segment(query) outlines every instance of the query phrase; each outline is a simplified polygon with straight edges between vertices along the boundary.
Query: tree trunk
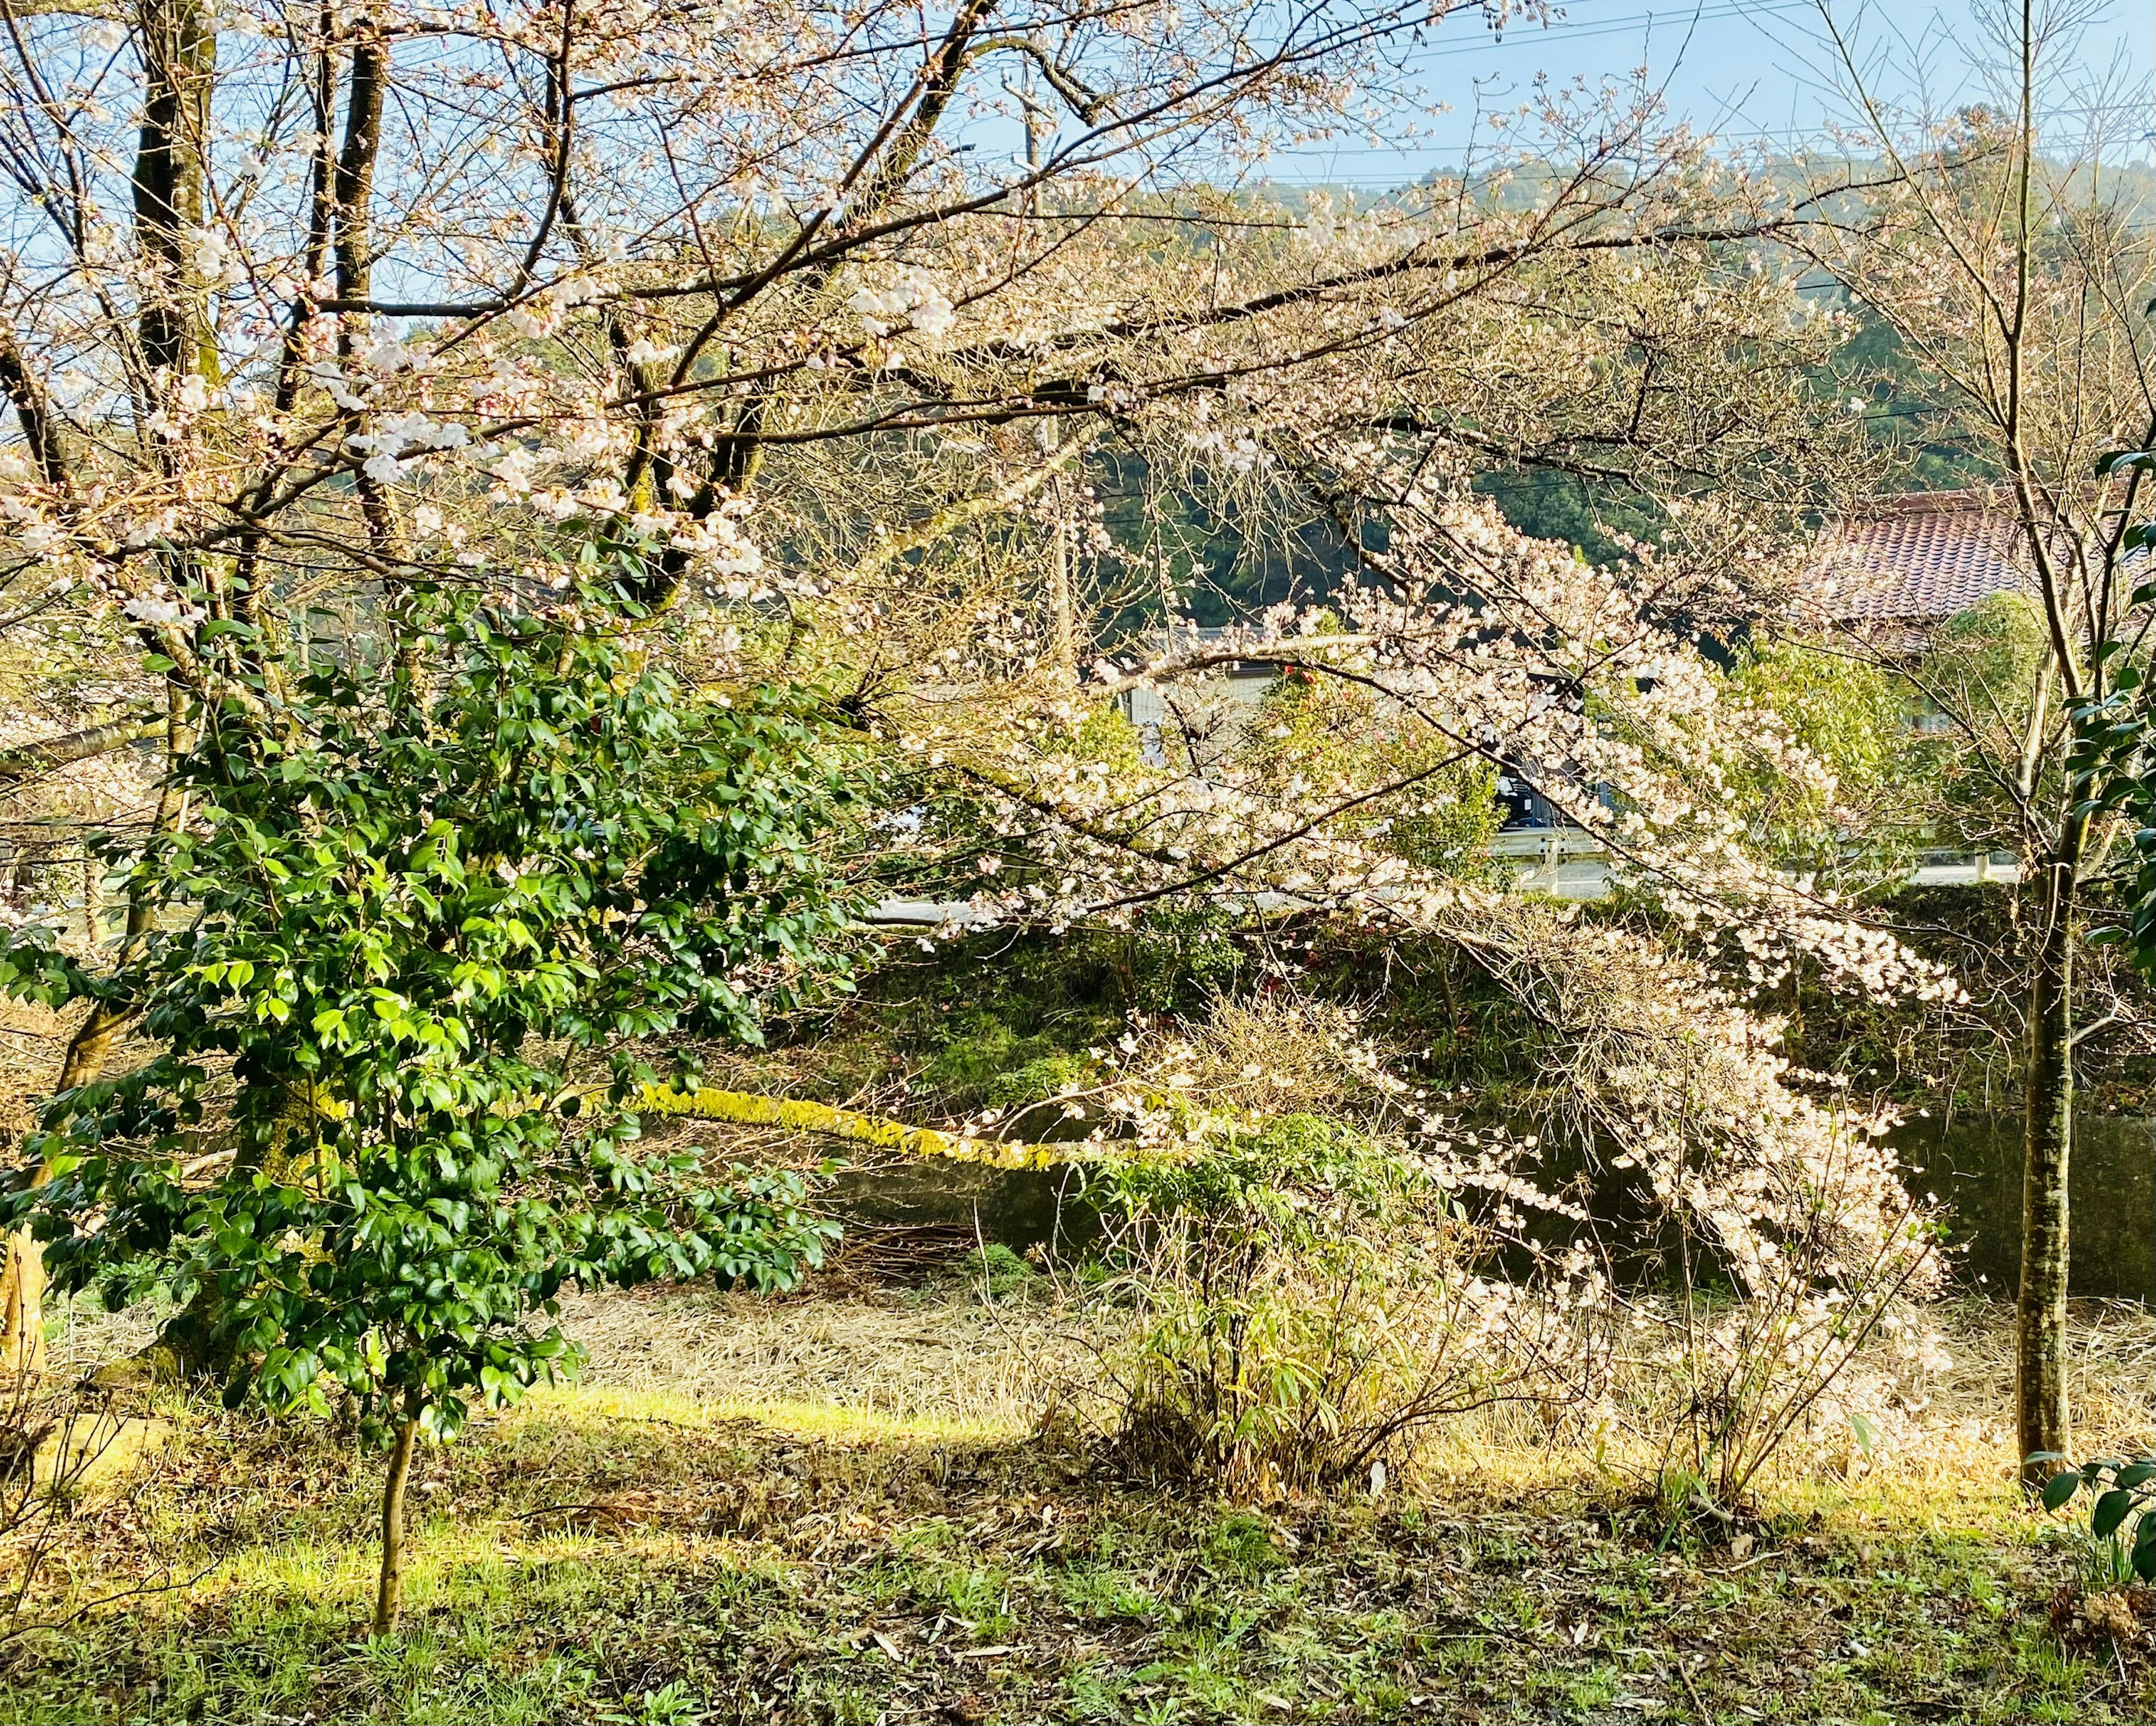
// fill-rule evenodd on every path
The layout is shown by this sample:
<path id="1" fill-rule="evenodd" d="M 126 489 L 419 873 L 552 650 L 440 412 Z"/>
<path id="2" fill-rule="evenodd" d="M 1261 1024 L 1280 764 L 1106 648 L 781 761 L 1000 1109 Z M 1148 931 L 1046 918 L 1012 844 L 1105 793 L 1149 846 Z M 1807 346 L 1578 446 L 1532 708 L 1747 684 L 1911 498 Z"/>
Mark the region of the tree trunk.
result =
<path id="1" fill-rule="evenodd" d="M 104 867 L 101 860 L 93 855 L 85 855 L 82 869 L 85 953 L 95 958 L 102 943 L 104 931 Z"/>
<path id="2" fill-rule="evenodd" d="M 2025 1186 L 2016 1332 L 2018 1444 L 2025 1480 L 2041 1480 L 2050 1470 L 2025 1460 L 2038 1452 L 2065 1453 L 2071 1441 L 2066 1372 L 2066 1308 L 2069 1269 L 2068 1180 L 2072 1129 L 2071 1036 L 2076 859 L 2046 859 L 2028 1011 L 2025 1084 Z"/>
<path id="3" fill-rule="evenodd" d="M 208 321 L 208 297 L 188 252 L 189 234 L 203 227 L 205 212 L 203 165 L 217 51 L 214 28 L 197 0 L 144 0 L 137 13 L 137 38 L 145 63 L 144 100 L 132 185 L 136 235 L 148 278 L 142 293 L 140 333 L 145 367 L 177 378 L 192 371 L 215 383 L 222 373 Z"/>
<path id="4" fill-rule="evenodd" d="M 395 1631 L 400 1615 L 403 1575 L 404 1542 L 404 1498 L 414 1440 L 416 1421 L 408 1416 L 398 1423 L 382 1494 L 381 1568 L 372 1630 L 376 1636 L 387 1636 Z"/>
<path id="5" fill-rule="evenodd" d="M 167 726 L 163 716 L 146 717 L 138 713 L 0 753 L 0 786 L 8 786 L 50 768 L 124 748 L 133 742 L 162 735 Z"/>
<path id="6" fill-rule="evenodd" d="M 46 1362 L 41 1302 L 46 1282 L 41 1252 L 33 1235 L 25 1229 L 17 1230 L 7 1241 L 5 1270 L 0 1270 L 0 1368 L 17 1374 L 42 1372 Z"/>
<path id="7" fill-rule="evenodd" d="M 678 1092 L 663 1085 L 641 1086 L 636 1105 L 640 1111 L 747 1125 L 773 1126 L 865 1143 L 909 1156 L 943 1158 L 1008 1168 L 1047 1167 L 1093 1159 L 1085 1146 L 978 1139 L 808 1101 L 703 1086 L 692 1092 Z"/>
<path id="8" fill-rule="evenodd" d="M 213 1280 L 200 1283 L 185 1306 L 164 1323 L 155 1339 L 136 1354 L 107 1367 L 96 1376 L 105 1385 L 173 1384 L 222 1374 L 231 1364 L 231 1339 L 223 1333 L 228 1306 L 223 1292 Z M 232 1169 L 234 1174 L 251 1173 L 275 1183 L 287 1180 L 300 1148 L 314 1139 L 318 1102 L 310 1088 L 297 1086 L 281 1088 L 266 1117 L 241 1119 Z M 268 1094 L 265 1089 L 242 1096 Z"/>
<path id="9" fill-rule="evenodd" d="M 1051 538 L 1049 595 L 1050 663 L 1060 678 L 1076 682 L 1075 606 L 1073 583 L 1073 547 L 1070 525 L 1060 474 L 1049 483 L 1055 514 Z M 1060 423 L 1052 419 L 1042 422 L 1042 443 L 1052 461 L 1058 455 L 1063 444 Z"/>
<path id="10" fill-rule="evenodd" d="M 40 1248 L 27 1228 L 18 1231 L 7 1241 L 5 1265 L 0 1267 L 0 1367 L 20 1372 L 41 1369 L 44 1358 L 41 1299 L 46 1282 Z M 136 1014 L 132 1004 L 101 1000 L 95 1003 L 69 1042 L 54 1089 L 55 1096 L 95 1081 L 101 1076 L 114 1043 Z M 130 893 L 121 958 L 124 964 L 149 930 L 151 918 L 147 902 L 138 893 Z M 168 773 L 160 791 L 152 830 L 164 831 L 173 815 L 172 789 Z M 167 722 L 167 763 L 178 753 L 178 706 L 177 691 L 171 691 Z M 35 1174 L 34 1185 L 49 1181 L 51 1168 L 45 1164 Z M 92 923 L 92 953 L 97 929 Z"/>

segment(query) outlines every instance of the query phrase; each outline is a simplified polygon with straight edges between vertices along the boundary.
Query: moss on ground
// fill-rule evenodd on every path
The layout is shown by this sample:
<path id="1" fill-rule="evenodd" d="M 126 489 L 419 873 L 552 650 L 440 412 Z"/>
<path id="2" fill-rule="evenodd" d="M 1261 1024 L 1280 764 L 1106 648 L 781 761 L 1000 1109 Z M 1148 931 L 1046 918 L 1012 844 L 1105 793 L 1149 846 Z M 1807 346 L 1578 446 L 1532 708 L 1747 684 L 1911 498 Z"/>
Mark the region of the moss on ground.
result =
<path id="1" fill-rule="evenodd" d="M 2142 1720 L 2156 1710 L 2147 1646 L 2062 1643 L 2049 1607 L 2076 1574 L 2071 1548 L 2001 1495 L 1931 1508 L 1842 1492 L 1758 1525 L 1750 1553 L 1706 1544 L 1589 1481 L 1520 1491 L 1432 1486 L 1423 1497 L 1241 1508 L 1164 1496 L 1102 1477 L 1084 1452 L 1058 1441 L 571 1391 L 555 1393 L 424 1459 L 417 1480 L 407 1626 L 395 1642 L 367 1638 L 377 1463 L 324 1433 L 206 1414 L 136 1490 L 85 1507 L 67 1554 L 85 1593 L 196 1576 L 16 1641 L 0 1682 L 0 1721 L 893 1721 Z"/>

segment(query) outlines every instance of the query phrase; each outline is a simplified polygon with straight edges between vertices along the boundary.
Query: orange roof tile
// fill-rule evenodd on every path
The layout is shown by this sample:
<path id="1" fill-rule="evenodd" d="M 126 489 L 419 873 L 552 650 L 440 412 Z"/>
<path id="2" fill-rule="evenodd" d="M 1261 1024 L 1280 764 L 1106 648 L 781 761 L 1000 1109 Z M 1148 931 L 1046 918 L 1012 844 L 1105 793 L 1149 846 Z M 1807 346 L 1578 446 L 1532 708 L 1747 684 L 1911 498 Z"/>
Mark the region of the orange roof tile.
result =
<path id="1" fill-rule="evenodd" d="M 2031 582 L 2016 542 L 2018 529 L 2010 507 L 1997 491 L 1979 490 L 1885 497 L 1869 501 L 1861 512 L 1835 521 L 1824 536 L 1829 556 L 1825 601 L 1830 614 L 1841 621 L 1912 622 L 1948 619 L 1999 593 L 2028 589 Z"/>

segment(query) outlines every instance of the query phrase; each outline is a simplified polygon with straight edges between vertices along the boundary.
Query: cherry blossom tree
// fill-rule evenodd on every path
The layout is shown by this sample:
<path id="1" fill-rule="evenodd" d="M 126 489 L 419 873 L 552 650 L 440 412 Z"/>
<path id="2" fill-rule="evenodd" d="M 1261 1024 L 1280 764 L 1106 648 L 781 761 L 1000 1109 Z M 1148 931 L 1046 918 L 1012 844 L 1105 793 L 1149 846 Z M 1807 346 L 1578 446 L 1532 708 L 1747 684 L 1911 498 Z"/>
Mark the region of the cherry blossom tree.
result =
<path id="1" fill-rule="evenodd" d="M 1950 988 L 1841 907 L 1787 880 L 1724 796 L 1722 684 L 1700 644 L 1754 617 L 1787 581 L 1804 514 L 1860 470 L 1864 454 L 1804 382 L 1846 330 L 1804 306 L 1783 238 L 1834 201 L 1714 156 L 1630 88 L 1538 96 L 1533 151 L 1384 201 L 1290 200 L 1248 182 L 1270 150 L 1399 120 L 1414 33 L 1446 18 L 1337 0 L 1278 6 L 960 5 L 944 13 L 784 3 L 206 10 L 185 0 L 149 0 L 121 18 L 16 8 L 0 51 L 0 152 L 15 192 L 0 278 L 0 381 L 13 408 L 0 554 L 11 640 L 93 625 L 146 657 L 64 730 L 6 739 L 26 770 L 83 762 L 154 725 L 174 756 L 272 758 L 303 711 L 290 683 L 326 641 L 364 645 L 395 687 L 424 684 L 436 597 L 469 588 L 495 614 L 627 629 L 710 701 L 776 681 L 807 693 L 913 774 L 930 806 L 965 799 L 966 823 L 924 824 L 923 867 L 975 871 L 978 919 L 1116 922 L 1164 899 L 1284 903 L 1476 938 L 1500 905 L 1400 833 L 1438 817 L 1467 762 L 1529 776 L 1748 986 L 1804 948 L 1854 988 Z M 1223 509 L 1327 527 L 1349 575 L 1321 610 L 1288 606 L 1197 652 L 1108 642 L 1086 580 L 1135 557 L 1096 516 L 1096 460 L 1116 452 L 1158 494 L 1202 480 Z M 1188 728 L 1146 757 L 1073 746 L 1106 702 L 1252 658 L 1356 691 L 1385 744 L 1322 783 L 1234 749 L 1201 758 Z M 1468 482 L 1505 463 L 1555 467 L 1651 498 L 1666 536 L 1606 568 L 1512 532 Z M 553 550 L 588 528 L 635 547 L 600 591 L 572 593 Z M 88 1083 L 136 1004 L 108 990 L 77 1036 L 64 1083 Z M 149 774 L 109 794 L 162 833 L 190 819 Z M 1792 1095 L 1766 1056 L 1731 1070 L 1771 1112 Z M 767 1119 L 772 1099 L 721 1095 L 711 1108 Z M 1731 1039 L 1772 1045 L 1730 995 Z M 876 870 L 912 866 L 896 837 Z"/>
<path id="2" fill-rule="evenodd" d="M 2147 534 L 2146 447 L 2156 439 L 2156 345 L 2144 311 L 2156 278 L 2148 245 L 2105 170 L 2118 144 L 2103 104 L 2067 116 L 2046 112 L 2046 80 L 2075 55 L 2076 10 L 2017 1 L 1983 13 L 1991 55 L 1989 101 L 1946 116 L 1897 109 L 1875 93 L 1871 52 L 1830 8 L 1822 8 L 1823 45 L 1851 101 L 1866 144 L 1884 154 L 1894 183 L 1875 196 L 1876 223 L 1862 231 L 1811 230 L 1814 254 L 1885 323 L 1939 389 L 1943 412 L 1999 480 L 1998 509 L 2009 518 L 2027 591 L 2000 603 L 2028 619 L 2029 653 L 1943 651 L 1912 667 L 1906 644 L 1873 637 L 1841 644 L 1909 677 L 1950 727 L 1972 779 L 1987 788 L 1997 824 L 1979 840 L 2020 853 L 2030 937 L 2025 1044 L 2026 1142 L 2017 1345 L 2020 1450 L 2036 1473 L 2069 1444 L 2065 1332 L 2074 1047 L 2082 1035 L 2076 977 L 2092 884 L 2115 861 L 2118 824 L 2098 815 L 2088 778 L 2072 766 L 2077 709 L 2104 704 L 2142 641 L 2147 620 L 2133 568 Z"/>

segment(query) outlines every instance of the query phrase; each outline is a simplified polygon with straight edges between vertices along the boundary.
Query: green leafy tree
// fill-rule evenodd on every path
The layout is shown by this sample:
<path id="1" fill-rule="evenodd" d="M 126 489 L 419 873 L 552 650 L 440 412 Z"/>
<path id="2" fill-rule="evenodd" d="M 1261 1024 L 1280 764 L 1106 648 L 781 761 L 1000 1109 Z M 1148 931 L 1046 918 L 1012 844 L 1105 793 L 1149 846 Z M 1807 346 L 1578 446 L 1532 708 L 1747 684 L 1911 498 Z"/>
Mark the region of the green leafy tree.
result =
<path id="1" fill-rule="evenodd" d="M 1829 400 L 1847 401 L 1872 445 L 1892 458 L 1884 488 L 1894 491 L 1943 491 L 1998 482 L 2001 465 L 1958 423 L 1951 388 L 1914 357 L 1902 331 L 1861 301 L 1850 302 L 1840 290 L 1829 290 L 1828 302 L 1855 320 L 1855 331 L 1832 359 L 1811 369 L 1810 382 Z"/>
<path id="2" fill-rule="evenodd" d="M 0 1201 L 0 1218 L 38 1239 L 56 1287 L 99 1289 L 114 1307 L 161 1292 L 186 1303 L 161 1342 L 172 1364 L 218 1374 L 228 1400 L 321 1413 L 340 1387 L 389 1453 L 377 1630 L 395 1625 L 402 1584 L 403 1488 L 416 1434 L 454 1435 L 475 1405 L 501 1405 L 577 1363 L 577 1347 L 549 1320 L 562 1288 L 711 1276 L 772 1289 L 818 1263 L 830 1227 L 805 1214 L 798 1178 L 726 1171 L 639 1146 L 634 1103 L 656 1080 L 639 1050 L 670 1035 L 757 1039 L 760 1013 L 833 970 L 849 917 L 824 845 L 849 795 L 848 763 L 813 720 L 768 693 L 695 696 L 653 664 L 643 622 L 619 595 L 633 547 L 583 547 L 568 603 L 530 612 L 460 589 L 404 595 L 398 620 L 368 640 L 306 644 L 280 657 L 264 691 L 271 722 L 229 726 L 206 710 L 176 772 L 192 814 L 123 862 L 141 932 L 113 970 L 99 975 L 30 934 L 0 945 L 0 985 L 19 998 L 126 1004 L 157 1052 L 136 1071 L 55 1095 L 28 1149 L 49 1178 Z"/>
<path id="3" fill-rule="evenodd" d="M 1745 649 L 1727 676 L 1733 705 L 1751 707 L 1771 722 L 1774 742 L 1796 748 L 1762 748 L 1757 735 L 1732 736 L 1727 767 L 1729 785 L 1752 830 L 1774 858 L 1833 877 L 1851 869 L 1874 878 L 1894 879 L 1909 862 L 1915 821 L 1922 815 L 1915 798 L 1916 763 L 1911 747 L 1911 698 L 1882 668 L 1803 643 L 1754 643 Z"/>
<path id="4" fill-rule="evenodd" d="M 1472 490 L 1493 499 L 1512 527 L 1535 537 L 1556 540 L 1572 546 L 1589 562 L 1602 564 L 1622 562 L 1632 555 L 1631 542 L 1652 543 L 1667 527 L 1667 519 L 1652 498 L 1640 491 L 1596 482 L 1556 468 L 1528 468 L 1512 471 L 1493 471 L 1476 476 Z"/>
<path id="5" fill-rule="evenodd" d="M 1260 786 L 1277 792 L 1292 784 L 1317 795 L 1342 799 L 1361 796 L 1372 786 L 1394 788 L 1365 804 L 1358 816 L 1335 822 L 1333 830 L 1383 845 L 1417 866 L 1454 878 L 1478 878 L 1487 873 L 1486 849 L 1498 826 L 1494 767 L 1458 749 L 1409 712 L 1360 685 L 1315 678 L 1298 668 L 1289 668 L 1268 691 L 1251 721 L 1241 750 Z"/>
<path id="6" fill-rule="evenodd" d="M 1924 747 L 1938 802 L 1938 820 L 1952 840 L 1976 850 L 2012 849 L 2019 841 L 2019 814 L 2013 781 L 1997 772 L 1996 763 L 2019 760 L 2038 699 L 2048 699 L 2043 681 L 2050 645 L 2042 610 L 2025 594 L 2002 592 L 1953 617 L 1941 628 L 1912 676 L 1927 709 L 1943 727 L 1928 735 Z M 2056 790 L 2061 762 L 2040 759 L 2032 768 Z"/>

